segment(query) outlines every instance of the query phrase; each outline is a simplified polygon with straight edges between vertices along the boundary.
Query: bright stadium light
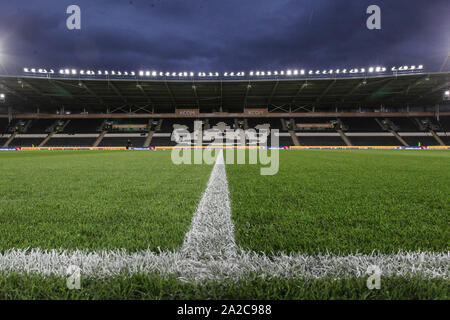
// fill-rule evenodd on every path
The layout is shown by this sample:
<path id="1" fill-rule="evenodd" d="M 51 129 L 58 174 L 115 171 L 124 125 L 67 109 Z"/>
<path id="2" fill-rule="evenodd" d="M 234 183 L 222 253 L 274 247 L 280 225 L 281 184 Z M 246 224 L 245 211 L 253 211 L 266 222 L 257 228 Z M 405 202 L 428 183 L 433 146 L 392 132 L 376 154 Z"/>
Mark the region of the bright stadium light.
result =
<path id="1" fill-rule="evenodd" d="M 417 69 L 421 70 L 425 67 L 423 65 L 419 65 Z"/>
<path id="2" fill-rule="evenodd" d="M 292 70 L 287 70 L 286 74 L 287 76 L 291 76 L 292 74 Z"/>
<path id="3" fill-rule="evenodd" d="M 301 75 L 304 75 L 305 74 L 305 70 L 303 68 L 300 72 Z"/>
<path id="4" fill-rule="evenodd" d="M 24 68 L 24 72 L 27 73 L 29 72 L 29 69 L 28 68 Z"/>
<path id="5" fill-rule="evenodd" d="M 5 103 L 6 99 L 6 95 L 4 93 L 0 93 L 0 103 Z"/>
<path id="6" fill-rule="evenodd" d="M 373 68 L 375 67 L 369 67 L 369 70 L 368 68 L 369 73 L 373 73 L 375 69 Z"/>
<path id="7" fill-rule="evenodd" d="M 445 91 L 444 95 L 446 96 L 450 96 L 450 90 L 446 90 L 448 91 Z"/>

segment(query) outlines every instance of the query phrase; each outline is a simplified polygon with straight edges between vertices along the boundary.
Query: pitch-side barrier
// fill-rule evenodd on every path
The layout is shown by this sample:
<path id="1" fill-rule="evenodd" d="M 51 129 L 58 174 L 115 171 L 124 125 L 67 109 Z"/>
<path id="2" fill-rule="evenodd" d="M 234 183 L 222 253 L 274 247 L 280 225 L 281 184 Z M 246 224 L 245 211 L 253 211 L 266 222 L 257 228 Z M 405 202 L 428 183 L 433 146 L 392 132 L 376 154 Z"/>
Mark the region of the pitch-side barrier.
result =
<path id="1" fill-rule="evenodd" d="M 450 146 L 420 146 L 422 147 L 411 146 L 407 147 L 403 146 L 282 146 L 278 147 L 246 146 L 155 146 L 150 147 L 131 147 L 127 149 L 126 147 L 22 147 L 0 148 L 0 151 L 56 151 L 91 150 L 162 150 L 185 149 L 263 149 L 271 149 L 294 150 L 312 150 L 316 149 L 339 150 L 359 149 L 396 150 L 400 149 L 405 150 L 450 150 Z"/>

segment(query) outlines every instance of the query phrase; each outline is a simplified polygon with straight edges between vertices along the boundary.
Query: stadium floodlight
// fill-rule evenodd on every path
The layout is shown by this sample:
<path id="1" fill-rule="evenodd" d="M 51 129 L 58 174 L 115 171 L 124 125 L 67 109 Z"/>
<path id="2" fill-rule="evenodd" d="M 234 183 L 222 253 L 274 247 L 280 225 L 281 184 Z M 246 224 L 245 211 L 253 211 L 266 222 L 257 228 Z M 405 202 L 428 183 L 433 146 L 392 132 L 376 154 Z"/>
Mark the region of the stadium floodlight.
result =
<path id="1" fill-rule="evenodd" d="M 135 76 L 136 74 L 133 70 L 130 74 L 131 76 Z"/>
<path id="2" fill-rule="evenodd" d="M 71 71 L 72 75 L 76 75 L 77 74 L 77 70 L 76 69 L 72 69 Z"/>
<path id="3" fill-rule="evenodd" d="M 25 73 L 28 73 L 29 71 L 29 69 L 27 68 L 25 68 L 23 69 Z"/>
<path id="4" fill-rule="evenodd" d="M 139 74 L 139 76 L 143 77 L 144 75 L 144 71 L 140 70 L 138 74 Z"/>
<path id="5" fill-rule="evenodd" d="M 342 73 L 346 74 L 347 73 L 347 69 L 343 69 L 342 72 Z"/>
<path id="6" fill-rule="evenodd" d="M 425 67 L 423 65 L 419 65 L 417 68 L 417 69 L 421 70 Z"/>
<path id="7" fill-rule="evenodd" d="M 158 76 L 157 75 L 157 72 L 156 71 L 152 71 L 151 75 L 154 77 Z"/>
<path id="8" fill-rule="evenodd" d="M 6 95 L 4 93 L 0 93 L 0 103 L 5 103 L 6 101 Z"/>
<path id="9" fill-rule="evenodd" d="M 104 72 L 104 75 L 109 75 L 109 73 L 106 69 Z"/>
<path id="10" fill-rule="evenodd" d="M 292 74 L 292 70 L 287 70 L 286 74 L 287 76 L 291 76 Z"/>
<path id="11" fill-rule="evenodd" d="M 80 75 L 84 75 L 85 73 L 85 71 L 84 70 L 80 70 L 79 74 L 80 72 Z"/>
<path id="12" fill-rule="evenodd" d="M 415 70 L 416 68 L 415 64 L 414 66 L 413 64 L 410 68 L 410 70 Z"/>
<path id="13" fill-rule="evenodd" d="M 294 70 L 293 71 L 293 75 L 298 75 L 299 71 L 296 69 Z"/>
<path id="14" fill-rule="evenodd" d="M 284 75 L 286 73 L 283 71 L 284 70 L 280 71 L 280 75 Z"/>
<path id="15" fill-rule="evenodd" d="M 250 76 L 254 76 L 254 71 L 250 71 L 249 74 Z"/>
<path id="16" fill-rule="evenodd" d="M 375 67 L 369 67 L 369 70 L 368 68 L 369 73 L 373 73 L 375 69 L 373 68 Z"/>
<path id="17" fill-rule="evenodd" d="M 444 91 L 443 100 L 446 101 L 450 101 L 450 90 L 446 90 Z"/>
<path id="18" fill-rule="evenodd" d="M 311 75 L 314 73 L 313 70 L 309 70 L 308 74 Z"/>
<path id="19" fill-rule="evenodd" d="M 305 70 L 303 68 L 301 71 L 300 69 L 300 74 L 303 75 L 305 74 Z"/>
<path id="20" fill-rule="evenodd" d="M 320 70 L 316 70 L 315 74 L 318 75 L 320 74 Z"/>

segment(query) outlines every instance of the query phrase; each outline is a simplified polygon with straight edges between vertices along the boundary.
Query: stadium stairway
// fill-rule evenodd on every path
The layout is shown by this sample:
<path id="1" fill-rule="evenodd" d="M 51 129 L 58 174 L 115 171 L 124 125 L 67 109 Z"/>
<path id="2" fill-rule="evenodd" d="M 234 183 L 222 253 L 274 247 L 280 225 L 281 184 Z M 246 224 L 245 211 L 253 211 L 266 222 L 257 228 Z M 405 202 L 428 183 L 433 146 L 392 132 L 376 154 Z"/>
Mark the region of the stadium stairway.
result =
<path id="1" fill-rule="evenodd" d="M 148 134 L 148 135 L 144 143 L 143 147 L 149 147 L 153 138 L 154 133 L 155 133 L 154 131 L 150 131 Z"/>
<path id="2" fill-rule="evenodd" d="M 394 130 L 390 130 L 390 131 L 397 139 L 402 145 L 403 143 L 403 146 L 409 146 L 407 142 L 397 133 L 398 132 Z"/>
<path id="3" fill-rule="evenodd" d="M 353 145 L 350 140 L 341 129 L 337 129 L 337 131 L 342 139 L 348 147 L 349 146 L 353 146 Z"/>
<path id="4" fill-rule="evenodd" d="M 55 131 L 51 131 L 53 132 L 50 132 L 44 140 L 40 143 L 38 147 L 42 147 L 45 146 L 45 145 L 52 137 L 55 133 Z"/>
<path id="5" fill-rule="evenodd" d="M 293 144 L 296 146 L 300 146 L 300 144 L 298 139 L 294 130 L 289 130 L 289 133 L 292 139 Z"/>
<path id="6" fill-rule="evenodd" d="M 14 132 L 5 143 L 3 146 L 4 148 L 8 147 L 11 142 L 13 141 L 17 134 L 17 132 Z"/>
<path id="7" fill-rule="evenodd" d="M 429 131 L 435 139 L 441 146 L 445 146 L 445 144 L 442 139 L 438 136 L 434 130 L 431 130 Z"/>
<path id="8" fill-rule="evenodd" d="M 98 137 L 92 146 L 93 147 L 98 147 L 99 145 L 100 144 L 107 133 L 107 130 L 103 130 Z"/>

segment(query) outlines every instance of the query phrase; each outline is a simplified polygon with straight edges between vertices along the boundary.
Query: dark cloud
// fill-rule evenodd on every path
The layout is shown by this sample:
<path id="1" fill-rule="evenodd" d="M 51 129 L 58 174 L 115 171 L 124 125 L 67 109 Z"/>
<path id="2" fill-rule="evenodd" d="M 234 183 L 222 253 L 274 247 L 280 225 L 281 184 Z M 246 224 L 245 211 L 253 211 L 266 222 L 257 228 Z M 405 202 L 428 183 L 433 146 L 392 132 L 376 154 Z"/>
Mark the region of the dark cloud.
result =
<path id="1" fill-rule="evenodd" d="M 350 66 L 415 64 L 424 63 L 429 70 L 437 71 L 450 49 L 450 4 L 448 0 L 389 0 L 244 0 L 104 0 L 18 1 L 0 0 L 2 10 L 0 14 L 0 41 L 2 60 L 11 72 L 19 72 L 23 66 L 30 66 L 94 68 L 117 68 L 128 69 L 153 68 L 161 70 L 200 71 L 214 71 L 288 68 L 286 67 L 322 68 Z M 78 4 L 82 10 L 82 31 L 69 31 L 66 27 L 66 8 L 71 4 Z M 378 4 L 382 10 L 382 30 L 370 31 L 365 27 L 367 7 L 372 4 Z"/>

